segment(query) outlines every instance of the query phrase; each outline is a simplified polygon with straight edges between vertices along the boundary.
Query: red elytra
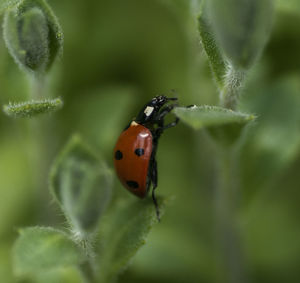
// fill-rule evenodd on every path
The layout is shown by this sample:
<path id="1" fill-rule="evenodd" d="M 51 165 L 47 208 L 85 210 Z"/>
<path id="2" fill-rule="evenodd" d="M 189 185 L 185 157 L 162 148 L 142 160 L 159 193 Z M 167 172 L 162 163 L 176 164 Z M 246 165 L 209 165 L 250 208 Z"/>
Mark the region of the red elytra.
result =
<path id="1" fill-rule="evenodd" d="M 147 194 L 149 186 L 148 173 L 150 160 L 152 152 L 152 134 L 149 129 L 133 121 L 128 128 L 122 132 L 116 144 L 114 151 L 115 154 L 114 163 L 117 175 L 124 187 L 137 196 L 143 199 Z"/>

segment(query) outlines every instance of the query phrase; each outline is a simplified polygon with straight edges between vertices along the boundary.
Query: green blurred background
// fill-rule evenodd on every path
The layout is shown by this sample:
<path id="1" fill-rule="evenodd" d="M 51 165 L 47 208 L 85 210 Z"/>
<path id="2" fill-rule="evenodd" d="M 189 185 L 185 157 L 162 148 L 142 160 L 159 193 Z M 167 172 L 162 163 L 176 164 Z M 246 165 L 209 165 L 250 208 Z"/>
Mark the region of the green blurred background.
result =
<path id="1" fill-rule="evenodd" d="M 63 57 L 55 64 L 48 77 L 49 91 L 47 96 L 61 96 L 64 101 L 63 109 L 49 116 L 35 118 L 31 121 L 7 118 L 2 112 L 0 119 L 0 282 L 15 282 L 12 271 L 10 251 L 19 227 L 38 225 L 61 227 L 65 222 L 56 206 L 52 201 L 47 186 L 49 169 L 53 160 L 72 133 L 78 132 L 99 151 L 112 168 L 112 150 L 119 133 L 145 102 L 159 94 L 172 95 L 171 89 L 175 89 L 181 105 L 198 104 L 218 104 L 218 94 L 204 53 L 201 47 L 196 22 L 200 1 L 174 0 L 105 0 L 72 1 L 50 0 L 50 4 L 61 23 L 65 37 Z M 242 248 L 245 258 L 248 282 L 300 282 L 300 274 L 300 109 L 300 3 L 289 1 L 277 1 L 275 17 L 271 37 L 260 60 L 251 71 L 239 107 L 243 111 L 259 115 L 255 125 L 250 128 L 241 155 L 240 170 L 241 196 L 239 200 L 239 227 L 242 232 Z M 181 123 L 177 127 L 167 132 L 161 139 L 158 151 L 159 181 L 158 194 L 175 197 L 173 203 L 168 207 L 161 223 L 153 228 L 144 247 L 140 250 L 127 271 L 121 275 L 119 282 L 215 282 L 217 261 L 214 230 L 214 192 L 216 180 L 215 163 L 215 151 L 210 141 L 203 133 L 194 131 Z M 28 78 L 18 68 L 8 53 L 1 36 L 0 41 L 0 105 L 13 101 L 26 100 L 29 92 Z M 115 194 L 128 199 L 135 197 L 125 192 L 116 179 Z"/>

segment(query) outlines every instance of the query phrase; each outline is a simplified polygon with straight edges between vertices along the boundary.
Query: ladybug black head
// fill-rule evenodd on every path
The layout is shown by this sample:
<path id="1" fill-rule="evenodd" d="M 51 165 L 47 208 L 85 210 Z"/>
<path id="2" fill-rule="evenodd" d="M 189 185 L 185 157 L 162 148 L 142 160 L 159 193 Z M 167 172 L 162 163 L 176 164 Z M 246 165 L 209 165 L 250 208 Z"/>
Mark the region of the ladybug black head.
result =
<path id="1" fill-rule="evenodd" d="M 151 122 L 155 122 L 156 119 L 162 106 L 163 106 L 168 102 L 177 100 L 177 98 L 169 98 L 163 95 L 160 95 L 155 97 L 150 101 L 146 104 L 144 106 L 139 113 L 136 119 L 135 119 L 138 123 L 145 124 Z"/>
<path id="2" fill-rule="evenodd" d="M 147 104 L 145 105 L 148 106 L 152 106 L 156 108 L 160 108 L 166 103 L 169 101 L 173 100 L 173 101 L 178 99 L 176 98 L 169 98 L 163 95 L 160 95 L 155 97 Z"/>

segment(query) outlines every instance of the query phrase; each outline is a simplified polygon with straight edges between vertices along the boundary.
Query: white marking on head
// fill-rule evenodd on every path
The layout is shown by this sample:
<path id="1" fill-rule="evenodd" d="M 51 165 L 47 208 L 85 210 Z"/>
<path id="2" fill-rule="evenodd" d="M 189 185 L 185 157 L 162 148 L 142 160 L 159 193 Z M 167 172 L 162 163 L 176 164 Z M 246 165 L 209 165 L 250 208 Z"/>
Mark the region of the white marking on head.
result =
<path id="1" fill-rule="evenodd" d="M 137 125 L 139 124 L 134 121 L 132 121 L 130 125 L 131 126 L 139 126 Z"/>
<path id="2" fill-rule="evenodd" d="M 151 115 L 154 109 L 154 107 L 148 106 L 147 106 L 144 111 L 144 113 L 147 117 Z"/>

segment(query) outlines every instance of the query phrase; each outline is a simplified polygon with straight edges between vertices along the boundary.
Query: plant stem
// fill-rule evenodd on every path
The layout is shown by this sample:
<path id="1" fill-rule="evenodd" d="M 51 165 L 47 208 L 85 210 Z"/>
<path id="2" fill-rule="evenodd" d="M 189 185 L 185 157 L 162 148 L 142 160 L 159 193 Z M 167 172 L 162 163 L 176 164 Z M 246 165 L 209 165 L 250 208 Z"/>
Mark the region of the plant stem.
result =
<path id="1" fill-rule="evenodd" d="M 216 226 L 215 228 L 218 251 L 218 265 L 221 269 L 222 272 L 218 272 L 219 282 L 238 283 L 243 282 L 243 283 L 247 282 L 244 271 L 244 262 L 241 241 L 237 221 L 237 210 L 238 192 L 237 148 L 223 148 L 219 148 L 218 156 L 219 160 L 218 177 L 218 183 L 215 194 L 215 208 Z"/>
<path id="2" fill-rule="evenodd" d="M 86 256 L 86 261 L 83 262 L 80 267 L 82 273 L 88 282 L 95 282 L 95 255 L 92 243 L 93 241 L 93 236 L 91 235 L 85 238 L 77 238 L 77 236 L 74 237 L 74 239 L 84 252 Z"/>
<path id="3" fill-rule="evenodd" d="M 226 74 L 224 79 L 224 83 L 225 83 L 223 88 L 220 92 L 220 102 L 221 106 L 230 109 L 235 110 L 237 105 L 238 100 L 240 95 L 241 89 L 243 85 L 245 77 L 245 71 L 241 70 L 236 70 L 233 66 L 229 65 L 228 65 Z"/>
<path id="4" fill-rule="evenodd" d="M 48 205 L 49 201 L 49 197 L 47 189 L 48 185 L 48 172 L 50 160 L 52 145 L 55 144 L 55 136 L 49 136 L 49 122 L 48 117 L 40 117 L 34 118 L 28 120 L 33 147 L 31 155 L 31 163 L 33 164 L 34 172 L 35 184 L 38 198 L 39 198 L 37 210 L 38 210 L 38 222 L 44 223 L 45 222 L 51 223 L 53 219 L 53 213 L 49 213 L 49 210 L 45 209 L 45 205 Z M 30 98 L 34 100 L 40 100 L 47 96 L 47 88 L 45 78 L 45 76 L 34 76 L 30 77 L 31 86 L 30 93 Z"/>
<path id="5" fill-rule="evenodd" d="M 94 270 L 90 261 L 85 261 L 80 267 L 80 269 L 87 282 L 93 283 L 94 281 L 95 283 L 94 276 Z"/>
<path id="6" fill-rule="evenodd" d="M 39 100 L 45 97 L 45 77 L 41 75 L 37 75 L 32 77 L 31 86 L 31 98 L 34 99 Z"/>

